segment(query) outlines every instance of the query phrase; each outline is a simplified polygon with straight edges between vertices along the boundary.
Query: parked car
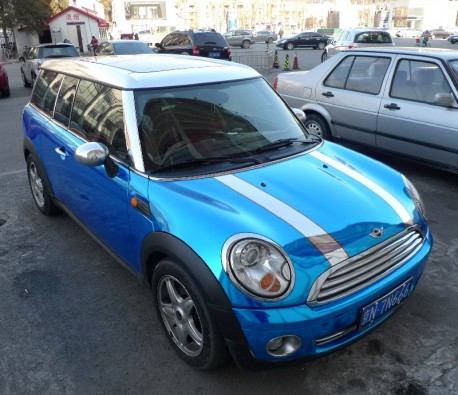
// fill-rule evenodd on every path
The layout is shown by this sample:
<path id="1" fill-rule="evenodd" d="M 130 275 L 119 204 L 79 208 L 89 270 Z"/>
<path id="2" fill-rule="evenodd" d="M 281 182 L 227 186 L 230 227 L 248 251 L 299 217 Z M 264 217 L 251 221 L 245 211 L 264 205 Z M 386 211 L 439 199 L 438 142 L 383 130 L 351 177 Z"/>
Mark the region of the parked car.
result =
<path id="1" fill-rule="evenodd" d="M 415 29 L 405 28 L 397 31 L 396 34 L 397 37 L 408 38 L 414 38 L 418 37 L 423 33 L 420 31 Z"/>
<path id="2" fill-rule="evenodd" d="M 276 89 L 291 106 L 301 108 L 307 114 L 306 127 L 308 131 L 333 140 L 349 141 L 414 159 L 453 172 L 458 172 L 458 89 L 458 61 L 455 51 L 424 48 L 369 48 L 357 50 L 344 51 L 308 72 L 281 73 L 275 83 Z"/>
<path id="3" fill-rule="evenodd" d="M 287 38 L 282 39 L 277 42 L 276 46 L 281 48 L 285 50 L 291 50 L 295 48 L 300 48 L 311 47 L 315 49 L 324 49 L 328 43 L 331 39 L 331 37 L 321 33 L 311 32 L 303 32 Z"/>
<path id="4" fill-rule="evenodd" d="M 190 55 L 213 58 L 231 60 L 231 48 L 225 39 L 220 33 L 212 31 L 190 31 L 176 31 L 165 36 L 160 43 L 155 43 L 158 53 Z"/>
<path id="5" fill-rule="evenodd" d="M 390 33 L 386 30 L 382 29 L 369 29 L 359 28 L 357 29 L 341 29 L 336 36 L 325 48 L 321 58 L 322 62 L 344 50 L 348 49 L 368 47 L 393 46 L 395 45 Z"/>
<path id="6" fill-rule="evenodd" d="M 443 29 L 432 29 L 430 30 L 426 30 L 422 32 L 422 36 L 427 36 L 432 39 L 440 38 L 445 39 L 447 39 L 453 32 Z"/>
<path id="7" fill-rule="evenodd" d="M 29 87 L 33 86 L 41 66 L 45 60 L 70 57 L 71 58 L 82 58 L 75 46 L 69 43 L 61 43 L 55 44 L 49 43 L 51 44 L 41 44 L 37 46 L 31 47 L 25 56 L 18 59 L 23 62 L 21 66 L 21 76 L 25 87 Z"/>
<path id="8" fill-rule="evenodd" d="M 446 39 L 452 44 L 456 44 L 454 43 L 458 42 L 458 34 L 452 34 Z"/>
<path id="9" fill-rule="evenodd" d="M 363 336 L 391 316 L 414 289 L 423 271 L 432 242 L 421 199 L 413 186 L 402 174 L 365 156 L 307 133 L 300 122 L 301 111 L 292 112 L 260 74 L 245 65 L 193 57 L 137 55 L 133 56 L 89 58 L 79 62 L 64 60 L 44 63 L 28 104 L 23 111 L 24 151 L 31 191 L 38 210 L 47 215 L 63 208 L 129 270 L 151 286 L 154 304 L 165 335 L 181 358 L 196 368 L 208 369 L 224 362 L 230 354 L 240 366 L 298 361 L 328 353 Z"/>
<path id="10" fill-rule="evenodd" d="M 268 30 L 259 30 L 261 31 L 256 31 L 256 33 L 254 36 L 255 42 L 263 43 L 267 43 L 267 41 L 270 45 L 272 42 L 277 41 L 278 37 L 276 33 Z"/>
<path id="11" fill-rule="evenodd" d="M 0 91 L 1 95 L 5 97 L 9 97 L 10 96 L 10 92 L 9 81 L 8 76 L 3 64 L 0 63 Z"/>
<path id="12" fill-rule="evenodd" d="M 244 30 L 239 29 L 235 30 L 230 30 L 223 34 L 224 37 L 230 46 L 235 46 L 247 49 L 253 44 L 255 44 L 256 33 L 250 30 Z"/>
<path id="13" fill-rule="evenodd" d="M 124 55 L 147 54 L 153 54 L 156 52 L 144 42 L 135 40 L 124 40 L 118 40 L 102 41 L 99 45 L 95 51 L 95 55 Z"/>

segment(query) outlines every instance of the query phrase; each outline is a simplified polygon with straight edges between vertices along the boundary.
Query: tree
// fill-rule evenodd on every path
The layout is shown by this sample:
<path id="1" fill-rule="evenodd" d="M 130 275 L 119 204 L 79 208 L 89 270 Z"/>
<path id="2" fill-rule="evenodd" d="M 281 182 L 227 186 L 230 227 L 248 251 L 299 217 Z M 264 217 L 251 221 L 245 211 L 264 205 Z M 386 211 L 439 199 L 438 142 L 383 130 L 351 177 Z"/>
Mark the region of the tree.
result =
<path id="1" fill-rule="evenodd" d="M 23 27 L 29 30 L 35 30 L 41 35 L 45 27 L 45 22 L 52 14 L 49 0 L 0 0 L 0 28 L 5 38 L 7 38 L 7 32 L 12 31 L 16 27 Z M 5 39 L 5 47 L 9 47 L 8 39 Z"/>

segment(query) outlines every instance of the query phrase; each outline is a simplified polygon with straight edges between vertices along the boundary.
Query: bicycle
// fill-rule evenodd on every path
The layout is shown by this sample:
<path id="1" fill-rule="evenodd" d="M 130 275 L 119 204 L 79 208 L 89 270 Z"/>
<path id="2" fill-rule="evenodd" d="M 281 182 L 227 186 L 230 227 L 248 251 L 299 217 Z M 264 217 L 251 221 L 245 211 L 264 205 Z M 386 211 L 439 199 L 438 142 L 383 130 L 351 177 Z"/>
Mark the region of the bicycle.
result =
<path id="1" fill-rule="evenodd" d="M 18 56 L 17 51 L 14 49 L 5 48 L 4 47 L 3 52 L 7 59 L 16 59 Z"/>

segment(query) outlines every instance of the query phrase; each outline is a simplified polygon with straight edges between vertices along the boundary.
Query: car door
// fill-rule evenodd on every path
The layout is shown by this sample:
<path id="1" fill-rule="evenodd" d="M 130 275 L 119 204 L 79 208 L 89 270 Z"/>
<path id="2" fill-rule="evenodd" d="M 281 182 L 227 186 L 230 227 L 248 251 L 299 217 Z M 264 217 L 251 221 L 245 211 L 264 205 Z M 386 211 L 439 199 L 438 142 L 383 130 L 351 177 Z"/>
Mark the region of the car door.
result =
<path id="1" fill-rule="evenodd" d="M 75 92 L 74 84 L 70 81 L 66 86 L 64 80 L 56 104 L 54 129 L 50 131 L 49 147 L 48 152 L 58 164 L 53 174 L 53 185 L 59 185 L 59 198 L 74 217 L 85 227 L 113 251 L 127 261 L 131 261 L 130 244 L 125 241 L 130 239 L 130 230 L 128 212 L 129 202 L 128 193 L 130 174 L 124 130 L 122 102 L 122 91 L 89 81 L 81 80 Z M 100 142 L 109 148 L 110 154 L 106 164 L 93 167 L 80 164 L 75 157 L 75 151 L 86 141 Z"/>
<path id="2" fill-rule="evenodd" d="M 381 100 L 380 92 L 384 82 L 386 73 L 391 61 L 390 57 L 383 57 L 360 55 L 353 55 L 349 53 L 318 83 L 316 91 L 316 100 L 330 113 L 337 137 L 369 145 L 375 145 L 375 137 L 377 118 Z"/>
<path id="3" fill-rule="evenodd" d="M 393 73 L 393 80 L 391 84 L 387 84 L 386 90 L 382 100 L 378 122 L 376 143 L 378 147 L 424 160 L 457 168 L 458 164 L 458 104 L 456 100 L 458 94 L 449 75 L 441 63 L 433 59 L 423 59 L 403 56 L 399 58 Z M 449 98 L 449 103 L 441 102 L 447 94 Z"/>
<path id="4" fill-rule="evenodd" d="M 23 63 L 22 69 L 27 80 L 27 81 L 31 83 L 33 81 L 32 72 L 34 72 L 34 65 L 37 59 L 38 53 L 38 48 L 35 47 L 30 50 L 27 54 L 25 58 L 24 65 Z"/>

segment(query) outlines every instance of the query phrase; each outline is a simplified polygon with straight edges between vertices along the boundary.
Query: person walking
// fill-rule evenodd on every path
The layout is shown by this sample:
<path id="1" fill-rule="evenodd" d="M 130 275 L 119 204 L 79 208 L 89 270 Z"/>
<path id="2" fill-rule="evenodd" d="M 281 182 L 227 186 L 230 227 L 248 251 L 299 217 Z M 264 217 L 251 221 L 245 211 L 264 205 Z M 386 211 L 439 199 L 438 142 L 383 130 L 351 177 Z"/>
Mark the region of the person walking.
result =
<path id="1" fill-rule="evenodd" d="M 94 36 L 92 36 L 91 43 L 90 42 L 91 48 L 93 53 L 95 54 L 95 52 L 99 44 L 99 43 L 98 39 Z"/>

